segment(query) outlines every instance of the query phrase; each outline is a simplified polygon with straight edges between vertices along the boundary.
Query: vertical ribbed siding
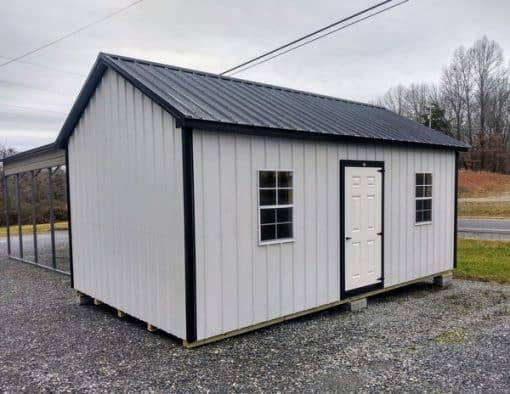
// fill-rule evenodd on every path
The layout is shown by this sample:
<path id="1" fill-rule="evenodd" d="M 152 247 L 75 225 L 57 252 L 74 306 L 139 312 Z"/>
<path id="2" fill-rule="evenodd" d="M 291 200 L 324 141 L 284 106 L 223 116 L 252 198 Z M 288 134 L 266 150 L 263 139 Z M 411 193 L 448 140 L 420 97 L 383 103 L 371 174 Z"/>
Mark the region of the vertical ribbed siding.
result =
<path id="1" fill-rule="evenodd" d="M 74 279 L 76 289 L 181 338 L 185 338 L 184 275 L 184 255 L 181 134 L 172 117 L 113 71 L 107 71 L 87 107 L 69 142 L 70 184 L 72 218 Z"/>
<path id="2" fill-rule="evenodd" d="M 339 257 L 340 253 L 339 228 L 339 161 L 343 159 L 384 161 L 386 166 L 385 181 L 385 283 L 386 287 L 452 268 L 453 250 L 454 152 L 385 146 L 350 144 L 329 144 L 227 134 L 194 130 L 197 272 L 197 318 L 198 340 L 338 300 L 340 291 Z M 294 169 L 294 242 L 267 246 L 258 246 L 257 199 L 257 171 L 266 168 Z M 433 172 L 433 224 L 416 226 L 414 222 L 415 197 L 414 186 L 416 170 Z"/>

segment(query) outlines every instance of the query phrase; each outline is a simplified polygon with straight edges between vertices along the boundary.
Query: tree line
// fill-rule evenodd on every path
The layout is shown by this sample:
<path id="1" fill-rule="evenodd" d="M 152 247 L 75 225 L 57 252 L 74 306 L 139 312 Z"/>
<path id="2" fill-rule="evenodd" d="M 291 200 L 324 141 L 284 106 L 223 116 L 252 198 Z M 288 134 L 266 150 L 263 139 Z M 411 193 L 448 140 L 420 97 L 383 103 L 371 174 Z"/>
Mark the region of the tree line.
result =
<path id="1" fill-rule="evenodd" d="M 472 148 L 469 152 L 461 154 L 461 164 L 465 169 L 483 170 L 506 173 L 510 173 L 510 63 L 506 64 L 501 45 L 484 36 L 468 48 L 461 46 L 456 49 L 448 64 L 443 67 L 439 81 L 435 83 L 413 83 L 407 86 L 399 85 L 391 88 L 374 102 L 395 112 L 445 133 L 470 144 Z"/>

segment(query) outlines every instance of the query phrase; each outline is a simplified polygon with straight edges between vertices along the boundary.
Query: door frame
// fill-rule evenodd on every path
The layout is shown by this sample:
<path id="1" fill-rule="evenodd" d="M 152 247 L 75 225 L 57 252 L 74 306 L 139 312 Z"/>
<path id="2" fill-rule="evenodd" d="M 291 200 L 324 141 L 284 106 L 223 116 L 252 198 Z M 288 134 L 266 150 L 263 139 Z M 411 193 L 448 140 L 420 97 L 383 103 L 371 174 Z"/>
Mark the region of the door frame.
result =
<path id="1" fill-rule="evenodd" d="M 340 240 L 340 299 L 344 299 L 353 296 L 361 294 L 384 287 L 384 239 L 385 235 L 384 228 L 384 212 L 385 190 L 384 185 L 385 165 L 384 161 L 354 160 L 340 160 Z M 376 167 L 381 168 L 381 255 L 381 281 L 378 283 L 346 291 L 345 288 L 345 167 Z"/>

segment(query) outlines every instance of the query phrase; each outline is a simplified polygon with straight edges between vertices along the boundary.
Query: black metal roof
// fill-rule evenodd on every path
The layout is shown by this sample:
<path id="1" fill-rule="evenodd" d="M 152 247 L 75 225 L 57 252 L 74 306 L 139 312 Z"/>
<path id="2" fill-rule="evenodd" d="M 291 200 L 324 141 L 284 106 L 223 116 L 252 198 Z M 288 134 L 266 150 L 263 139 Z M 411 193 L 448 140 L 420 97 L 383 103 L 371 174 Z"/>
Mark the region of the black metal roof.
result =
<path id="1" fill-rule="evenodd" d="M 57 139 L 58 146 L 65 145 L 103 74 L 107 67 L 112 68 L 168 111 L 176 118 L 179 126 L 229 131 L 243 133 L 269 135 L 281 135 L 289 137 L 366 141 L 378 141 L 388 143 L 420 145 L 460 150 L 469 148 L 467 144 L 397 114 L 382 107 L 296 90 L 151 62 L 109 54 L 100 53 L 90 74 Z"/>

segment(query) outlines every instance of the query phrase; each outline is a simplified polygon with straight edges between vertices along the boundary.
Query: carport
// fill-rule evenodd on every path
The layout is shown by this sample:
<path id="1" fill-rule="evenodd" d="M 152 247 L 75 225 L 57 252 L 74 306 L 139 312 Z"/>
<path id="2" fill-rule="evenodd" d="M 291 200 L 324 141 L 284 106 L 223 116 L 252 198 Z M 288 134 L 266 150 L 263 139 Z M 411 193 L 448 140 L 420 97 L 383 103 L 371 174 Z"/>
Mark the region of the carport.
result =
<path id="1" fill-rule="evenodd" d="M 67 185 L 66 156 L 64 150 L 59 149 L 52 143 L 8 157 L 3 160 L 3 185 L 7 251 L 8 256 L 13 259 L 65 274 L 70 274 L 70 248 L 68 224 L 68 208 Z"/>

